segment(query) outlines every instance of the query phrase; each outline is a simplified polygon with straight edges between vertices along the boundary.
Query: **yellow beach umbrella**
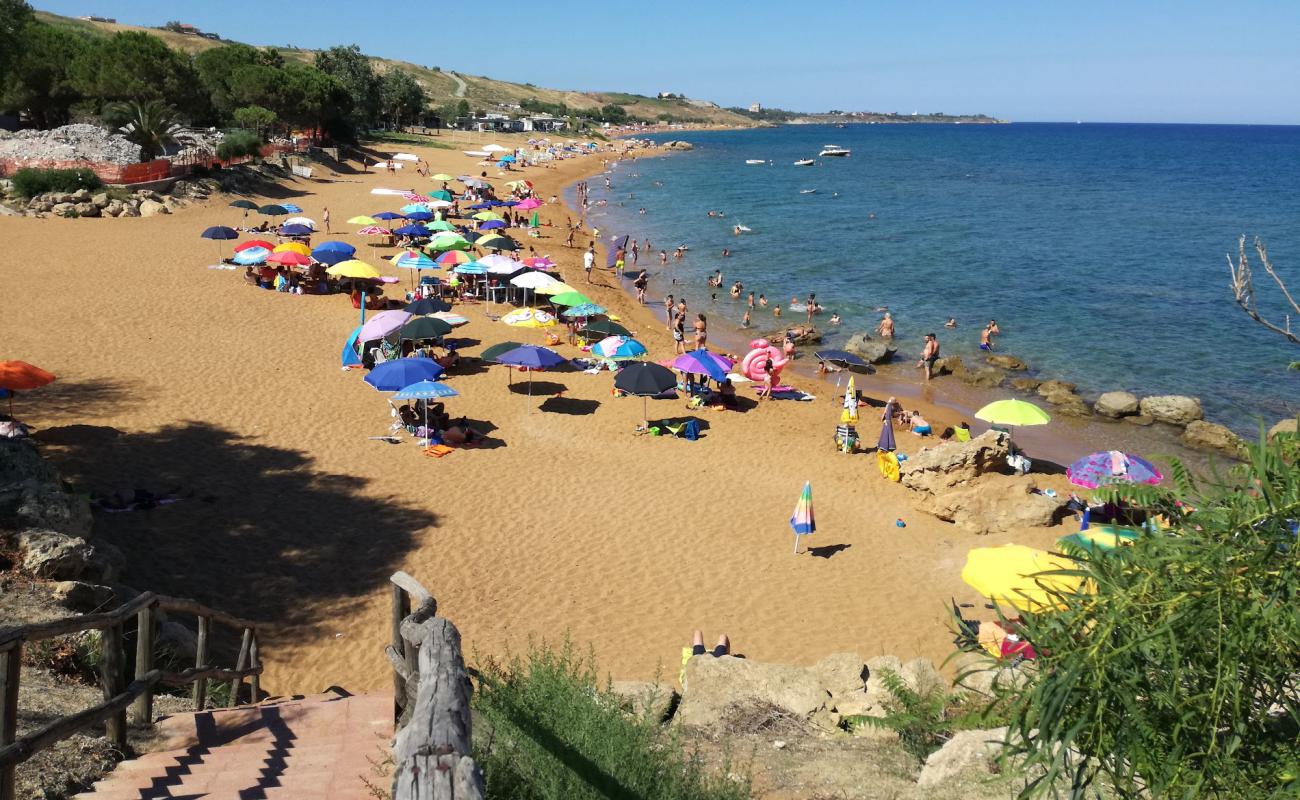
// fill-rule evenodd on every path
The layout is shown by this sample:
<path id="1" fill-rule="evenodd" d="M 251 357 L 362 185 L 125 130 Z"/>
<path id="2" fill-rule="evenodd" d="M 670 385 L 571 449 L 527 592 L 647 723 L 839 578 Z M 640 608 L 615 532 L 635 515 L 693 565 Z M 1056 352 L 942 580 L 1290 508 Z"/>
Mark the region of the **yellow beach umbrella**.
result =
<path id="1" fill-rule="evenodd" d="M 377 220 L 369 216 L 362 215 L 360 216 L 356 216 L 348 220 L 347 219 L 347 224 L 361 225 L 365 226 L 368 225 L 378 225 Z"/>
<path id="2" fill-rule="evenodd" d="M 503 220 L 502 215 L 494 212 L 486 211 L 482 211 L 473 215 L 471 218 L 478 221 L 499 220 L 497 221 Z"/>
<path id="3" fill-rule="evenodd" d="M 454 176 L 449 175 L 445 173 L 438 173 L 431 176 L 431 179 L 437 181 L 450 181 L 455 179 Z"/>
<path id="4" fill-rule="evenodd" d="M 562 282 L 557 282 L 552 284 L 535 289 L 536 294 L 551 295 L 562 294 L 568 292 L 574 292 L 578 290 Z"/>
<path id="5" fill-rule="evenodd" d="M 304 256 L 311 256 L 311 250 L 305 244 L 298 242 L 287 242 L 276 246 L 273 251 L 274 253 L 287 252 L 294 252 Z"/>
<path id="6" fill-rule="evenodd" d="M 975 415 L 978 419 L 994 424 L 1014 426 L 1029 426 L 1047 424 L 1050 420 L 1050 416 L 1039 407 L 1031 403 L 1015 399 L 994 401 L 980 409 Z"/>
<path id="7" fill-rule="evenodd" d="M 554 316 L 546 311 L 523 308 L 511 312 L 503 316 L 500 321 L 508 325 L 516 327 L 530 327 L 535 328 L 548 327 L 557 323 Z"/>
<path id="8" fill-rule="evenodd" d="M 1037 612 L 1065 607 L 1063 598 L 1053 593 L 1071 594 L 1079 592 L 1083 585 L 1083 575 L 1043 575 L 1039 573 L 1061 570 L 1077 570 L 1077 565 L 1069 559 L 1022 545 L 1007 545 L 999 547 L 971 548 L 961 574 L 964 581 L 983 595 L 996 602 L 1008 604 L 1022 610 Z"/>
<path id="9" fill-rule="evenodd" d="M 380 277 L 379 271 L 374 267 L 362 261 L 356 259 L 346 260 L 326 269 L 327 274 L 337 277 L 368 279 L 376 279 Z"/>

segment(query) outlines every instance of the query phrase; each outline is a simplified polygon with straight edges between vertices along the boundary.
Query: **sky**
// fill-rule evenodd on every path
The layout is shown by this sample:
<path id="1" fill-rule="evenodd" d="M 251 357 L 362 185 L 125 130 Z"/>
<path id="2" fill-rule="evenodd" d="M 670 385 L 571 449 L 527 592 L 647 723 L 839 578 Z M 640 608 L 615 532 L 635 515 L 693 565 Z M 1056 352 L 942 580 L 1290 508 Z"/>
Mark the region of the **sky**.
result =
<path id="1" fill-rule="evenodd" d="M 152 27 L 174 19 L 250 44 L 314 48 L 356 43 L 368 54 L 552 88 L 651 94 L 667 90 L 729 106 L 753 104 L 804 111 L 849 110 L 979 113 L 1017 121 L 1093 121 L 1300 124 L 1300 3 L 1290 0 L 1099 0 L 1082 4 L 1047 0 L 871 0 L 792 3 L 788 0 L 619 2 L 559 4 L 518 1 L 419 4 L 346 0 L 28 0 L 39 9 L 72 16 L 92 14 Z"/>

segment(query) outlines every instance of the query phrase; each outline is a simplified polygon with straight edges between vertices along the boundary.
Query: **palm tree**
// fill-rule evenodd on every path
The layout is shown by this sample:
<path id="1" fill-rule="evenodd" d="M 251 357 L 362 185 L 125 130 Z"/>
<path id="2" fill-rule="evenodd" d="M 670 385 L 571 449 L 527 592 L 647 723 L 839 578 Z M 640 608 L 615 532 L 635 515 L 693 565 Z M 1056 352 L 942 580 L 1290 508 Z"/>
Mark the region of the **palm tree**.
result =
<path id="1" fill-rule="evenodd" d="M 167 146 L 175 142 L 175 133 L 181 129 L 175 109 L 156 100 L 141 102 L 137 101 L 114 103 L 105 109 L 104 118 L 130 141 L 142 147 L 141 161 L 150 161 L 163 152 Z"/>

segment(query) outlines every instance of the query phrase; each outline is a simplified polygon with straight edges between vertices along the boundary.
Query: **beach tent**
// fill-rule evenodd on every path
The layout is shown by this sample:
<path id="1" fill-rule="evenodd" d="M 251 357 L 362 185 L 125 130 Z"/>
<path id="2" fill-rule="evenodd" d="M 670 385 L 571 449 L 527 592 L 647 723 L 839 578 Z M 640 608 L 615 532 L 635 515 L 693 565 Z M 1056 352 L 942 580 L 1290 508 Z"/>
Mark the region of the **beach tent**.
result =
<path id="1" fill-rule="evenodd" d="M 341 357 L 341 365 L 343 369 L 358 368 L 362 366 L 362 361 L 358 349 L 358 340 L 361 330 L 361 326 L 357 326 L 352 332 L 346 341 L 343 347 Z"/>

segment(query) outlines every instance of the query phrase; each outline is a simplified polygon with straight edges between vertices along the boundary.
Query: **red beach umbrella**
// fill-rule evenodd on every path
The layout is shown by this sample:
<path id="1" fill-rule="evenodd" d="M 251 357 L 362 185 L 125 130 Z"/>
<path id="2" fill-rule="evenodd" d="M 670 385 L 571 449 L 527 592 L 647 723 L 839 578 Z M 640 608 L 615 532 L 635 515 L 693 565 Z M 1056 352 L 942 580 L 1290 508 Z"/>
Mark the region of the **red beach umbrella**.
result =
<path id="1" fill-rule="evenodd" d="M 233 248 L 234 252 L 240 252 L 246 249 L 257 247 L 261 247 L 270 250 L 274 250 L 275 245 L 264 240 L 254 239 L 241 243 Z"/>

